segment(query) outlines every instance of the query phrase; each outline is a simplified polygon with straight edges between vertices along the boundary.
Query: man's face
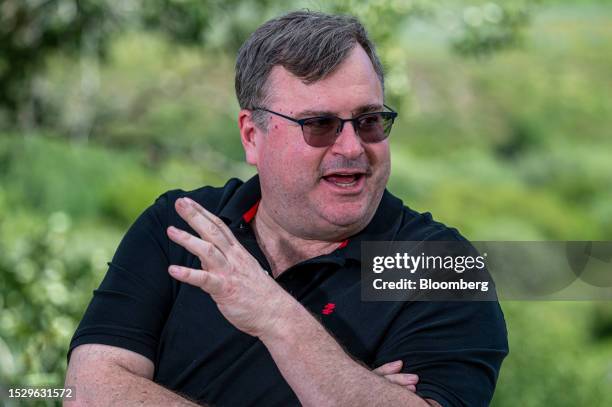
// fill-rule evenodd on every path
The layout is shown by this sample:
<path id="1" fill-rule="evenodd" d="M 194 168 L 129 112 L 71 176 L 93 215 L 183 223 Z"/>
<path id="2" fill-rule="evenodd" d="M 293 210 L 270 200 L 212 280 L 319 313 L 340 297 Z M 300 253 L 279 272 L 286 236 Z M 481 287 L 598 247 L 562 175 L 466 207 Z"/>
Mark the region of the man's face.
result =
<path id="1" fill-rule="evenodd" d="M 305 143 L 300 125 L 275 115 L 269 115 L 267 133 L 256 128 L 253 146 L 245 146 L 249 163 L 256 165 L 260 177 L 262 196 L 261 209 L 266 210 L 277 224 L 293 235 L 308 239 L 328 240 L 332 238 L 344 238 L 358 232 L 369 223 L 379 203 L 390 173 L 390 157 L 388 139 L 377 143 L 363 143 L 355 132 L 351 123 L 347 122 L 333 145 L 326 147 L 313 147 Z M 322 80 L 307 85 L 280 66 L 274 67 L 268 81 L 269 103 L 266 108 L 298 119 L 329 114 L 344 118 L 355 117 L 363 113 L 383 110 L 383 94 L 380 82 L 366 53 L 360 46 L 356 46 L 346 60 L 331 74 Z"/>

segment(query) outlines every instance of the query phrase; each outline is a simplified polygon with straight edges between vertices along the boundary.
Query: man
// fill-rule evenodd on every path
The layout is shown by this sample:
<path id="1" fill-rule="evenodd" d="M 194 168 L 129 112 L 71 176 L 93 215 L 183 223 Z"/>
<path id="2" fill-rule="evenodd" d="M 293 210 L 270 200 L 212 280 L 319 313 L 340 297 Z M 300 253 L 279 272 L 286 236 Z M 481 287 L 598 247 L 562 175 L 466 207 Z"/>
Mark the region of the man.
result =
<path id="1" fill-rule="evenodd" d="M 223 188 L 204 187 L 191 192 L 169 191 L 148 208 L 126 234 L 70 345 L 67 385 L 76 385 L 77 404 L 113 404 L 190 405 L 189 400 L 223 406 L 257 405 L 412 406 L 477 406 L 489 404 L 507 345 L 504 319 L 497 302 L 362 302 L 360 296 L 360 242 L 371 240 L 462 240 L 458 232 L 405 207 L 385 189 L 390 170 L 389 132 L 396 114 L 384 105 L 382 68 L 362 25 L 354 18 L 297 11 L 265 23 L 251 35 L 239 52 L 236 67 L 236 89 L 241 108 L 238 121 L 247 162 L 257 168 L 258 175 L 245 183 L 232 178 Z"/>

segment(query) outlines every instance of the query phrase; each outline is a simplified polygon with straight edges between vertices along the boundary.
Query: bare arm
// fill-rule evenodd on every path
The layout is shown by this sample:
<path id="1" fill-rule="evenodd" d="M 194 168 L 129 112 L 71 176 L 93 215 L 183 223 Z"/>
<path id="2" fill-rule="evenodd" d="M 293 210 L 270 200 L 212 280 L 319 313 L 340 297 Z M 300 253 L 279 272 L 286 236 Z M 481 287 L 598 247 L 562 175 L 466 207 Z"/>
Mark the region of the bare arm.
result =
<path id="1" fill-rule="evenodd" d="M 66 376 L 65 386 L 75 386 L 75 393 L 76 397 L 74 401 L 67 401 L 63 404 L 71 407 L 82 406 L 137 405 L 197 406 L 198 405 L 153 382 L 154 365 L 150 360 L 143 356 L 134 352 L 116 347 L 98 344 L 85 344 L 75 348 L 72 353 Z"/>

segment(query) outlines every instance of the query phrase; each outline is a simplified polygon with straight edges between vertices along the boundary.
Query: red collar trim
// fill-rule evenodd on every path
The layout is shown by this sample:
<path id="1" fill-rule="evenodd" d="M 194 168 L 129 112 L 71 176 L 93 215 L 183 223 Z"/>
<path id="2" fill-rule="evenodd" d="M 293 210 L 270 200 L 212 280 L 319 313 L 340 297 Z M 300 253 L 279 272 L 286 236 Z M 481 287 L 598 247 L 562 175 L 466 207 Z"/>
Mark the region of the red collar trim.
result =
<path id="1" fill-rule="evenodd" d="M 260 201 L 259 199 L 248 211 L 243 214 L 243 219 L 246 223 L 250 223 L 255 216 L 257 212 Z"/>
<path id="2" fill-rule="evenodd" d="M 244 213 L 242 217 L 243 219 L 246 223 L 250 223 L 256 215 L 260 201 L 259 199 L 248 211 Z M 341 249 L 347 246 L 349 239 L 345 239 L 344 241 L 340 242 L 337 248 L 337 249 Z"/>

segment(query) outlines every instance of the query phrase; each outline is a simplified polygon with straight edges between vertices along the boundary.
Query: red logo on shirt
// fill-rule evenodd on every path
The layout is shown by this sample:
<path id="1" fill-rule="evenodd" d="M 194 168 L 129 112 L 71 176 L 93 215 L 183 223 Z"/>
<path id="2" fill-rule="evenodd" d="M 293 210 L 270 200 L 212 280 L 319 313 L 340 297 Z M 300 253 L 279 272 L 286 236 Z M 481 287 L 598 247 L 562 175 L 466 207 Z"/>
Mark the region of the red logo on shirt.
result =
<path id="1" fill-rule="evenodd" d="M 332 314 L 335 308 L 335 304 L 333 303 L 329 303 L 325 305 L 322 311 L 322 314 L 327 315 Z"/>

